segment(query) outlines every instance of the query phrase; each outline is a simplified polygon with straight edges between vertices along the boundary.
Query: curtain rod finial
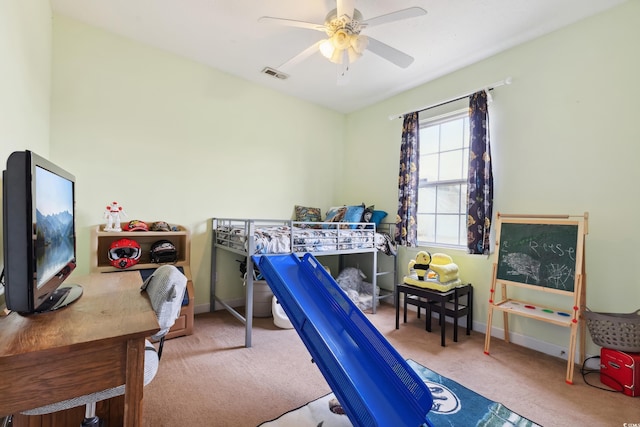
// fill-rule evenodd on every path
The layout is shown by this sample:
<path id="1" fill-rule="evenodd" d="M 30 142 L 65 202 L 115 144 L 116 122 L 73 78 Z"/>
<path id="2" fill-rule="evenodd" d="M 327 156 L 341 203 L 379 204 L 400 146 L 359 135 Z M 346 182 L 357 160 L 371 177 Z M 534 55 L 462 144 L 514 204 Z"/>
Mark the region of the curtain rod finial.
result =
<path id="1" fill-rule="evenodd" d="M 512 77 L 510 76 L 506 78 L 504 82 L 505 82 L 506 85 L 510 85 L 512 82 Z"/>
<path id="2" fill-rule="evenodd" d="M 485 88 L 484 90 L 486 94 L 487 98 L 487 103 L 492 103 L 493 101 L 492 95 L 491 94 L 489 90 L 489 88 Z"/>

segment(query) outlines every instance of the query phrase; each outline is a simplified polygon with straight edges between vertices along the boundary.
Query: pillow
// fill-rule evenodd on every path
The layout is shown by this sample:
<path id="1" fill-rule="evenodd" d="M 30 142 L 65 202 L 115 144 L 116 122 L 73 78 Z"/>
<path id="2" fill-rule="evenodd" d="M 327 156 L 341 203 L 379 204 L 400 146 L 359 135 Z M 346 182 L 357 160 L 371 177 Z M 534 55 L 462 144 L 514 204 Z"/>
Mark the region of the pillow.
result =
<path id="1" fill-rule="evenodd" d="M 387 212 L 379 210 L 373 210 L 373 211 L 370 222 L 375 223 L 377 229 L 378 228 L 379 228 L 381 223 L 384 218 L 388 215 Z"/>
<path id="2" fill-rule="evenodd" d="M 364 203 L 363 205 L 351 206 L 347 206 L 342 222 L 346 222 L 353 223 L 361 222 L 365 209 Z M 354 229 L 358 226 L 354 224 L 349 224 L 348 228 Z"/>
<path id="3" fill-rule="evenodd" d="M 295 221 L 314 222 L 322 222 L 321 210 L 320 208 L 308 207 L 303 206 L 295 205 Z M 304 224 L 299 225 L 304 228 L 308 226 Z"/>
<path id="4" fill-rule="evenodd" d="M 369 223 L 371 220 L 375 207 L 376 206 L 372 205 L 370 206 L 369 206 L 364 209 L 362 218 L 361 222 Z"/>
<path id="5" fill-rule="evenodd" d="M 383 218 L 387 216 L 386 212 L 379 210 L 375 210 L 375 205 L 370 205 L 364 209 L 362 218 L 362 222 L 369 223 L 374 223 L 378 229 Z M 368 226 L 361 226 L 361 228 L 365 228 Z"/>
<path id="6" fill-rule="evenodd" d="M 327 214 L 325 218 L 325 222 L 338 222 L 342 221 L 346 212 L 347 208 L 346 206 L 339 206 L 337 207 L 331 207 L 327 212 Z M 329 228 L 329 226 L 325 225 L 324 228 Z"/>

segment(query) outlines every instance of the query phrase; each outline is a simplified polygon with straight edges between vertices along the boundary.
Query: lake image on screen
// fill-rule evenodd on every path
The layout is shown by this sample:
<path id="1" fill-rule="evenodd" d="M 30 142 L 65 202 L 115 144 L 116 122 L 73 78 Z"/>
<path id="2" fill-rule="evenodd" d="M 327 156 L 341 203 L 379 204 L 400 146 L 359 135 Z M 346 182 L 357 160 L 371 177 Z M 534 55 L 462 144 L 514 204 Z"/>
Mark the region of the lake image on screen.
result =
<path id="1" fill-rule="evenodd" d="M 73 186 L 72 182 L 40 167 L 36 167 L 36 196 L 35 200 L 36 214 L 35 232 L 36 236 L 36 258 L 37 286 L 39 287 L 62 269 L 75 257 L 74 248 L 73 192 Z"/>

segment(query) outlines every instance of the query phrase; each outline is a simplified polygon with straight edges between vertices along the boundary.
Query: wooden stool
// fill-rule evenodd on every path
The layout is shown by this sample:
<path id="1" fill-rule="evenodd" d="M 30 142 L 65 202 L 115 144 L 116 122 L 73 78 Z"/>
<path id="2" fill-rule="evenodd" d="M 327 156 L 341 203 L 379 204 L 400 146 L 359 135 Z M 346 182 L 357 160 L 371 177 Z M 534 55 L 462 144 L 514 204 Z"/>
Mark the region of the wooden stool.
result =
<path id="1" fill-rule="evenodd" d="M 472 327 L 472 319 L 473 291 L 471 283 L 466 285 L 443 292 L 431 289 L 401 283 L 396 286 L 395 304 L 396 306 L 396 329 L 399 329 L 399 298 L 401 293 L 404 294 L 404 302 L 403 307 L 404 321 L 406 324 L 407 318 L 407 305 L 413 305 L 418 307 L 418 316 L 420 313 L 420 309 L 425 307 L 426 313 L 426 330 L 431 332 L 431 318 L 434 311 L 440 314 L 441 338 L 441 346 L 445 347 L 445 334 L 446 324 L 445 320 L 446 316 L 452 317 L 454 321 L 454 342 L 457 342 L 457 333 L 458 317 L 467 316 L 467 335 L 469 335 Z M 460 302 L 460 297 L 466 296 L 466 300 L 463 305 Z"/>
<path id="2" fill-rule="evenodd" d="M 466 316 L 466 335 L 470 335 L 472 327 L 473 313 L 473 289 L 471 283 L 462 287 L 455 288 L 452 296 L 449 301 L 442 301 L 434 300 L 430 301 L 427 311 L 427 330 L 431 330 L 431 318 L 434 311 L 440 314 L 439 323 L 444 331 L 443 323 L 447 316 L 453 318 L 454 328 L 454 342 L 457 342 L 458 328 L 458 318 Z M 461 302 L 460 298 L 466 296 L 465 301 Z"/>

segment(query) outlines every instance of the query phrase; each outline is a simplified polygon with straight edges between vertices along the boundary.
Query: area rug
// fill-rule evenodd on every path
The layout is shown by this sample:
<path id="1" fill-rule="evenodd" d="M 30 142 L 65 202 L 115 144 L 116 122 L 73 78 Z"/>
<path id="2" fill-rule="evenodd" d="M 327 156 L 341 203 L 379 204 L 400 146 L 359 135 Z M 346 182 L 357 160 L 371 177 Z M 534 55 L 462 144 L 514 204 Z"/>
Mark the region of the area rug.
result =
<path id="1" fill-rule="evenodd" d="M 414 369 L 425 382 L 431 391 L 433 399 L 433 405 L 428 415 L 428 419 L 434 427 L 455 426 L 476 427 L 507 427 L 511 426 L 524 427 L 534 427 L 539 425 L 513 412 L 500 403 L 489 400 L 451 380 L 434 372 L 412 360 L 407 360 L 408 364 Z M 348 417 L 342 413 L 341 408 L 332 392 L 301 407 L 286 413 L 274 420 L 263 423 L 258 427 L 353 427 Z"/>

